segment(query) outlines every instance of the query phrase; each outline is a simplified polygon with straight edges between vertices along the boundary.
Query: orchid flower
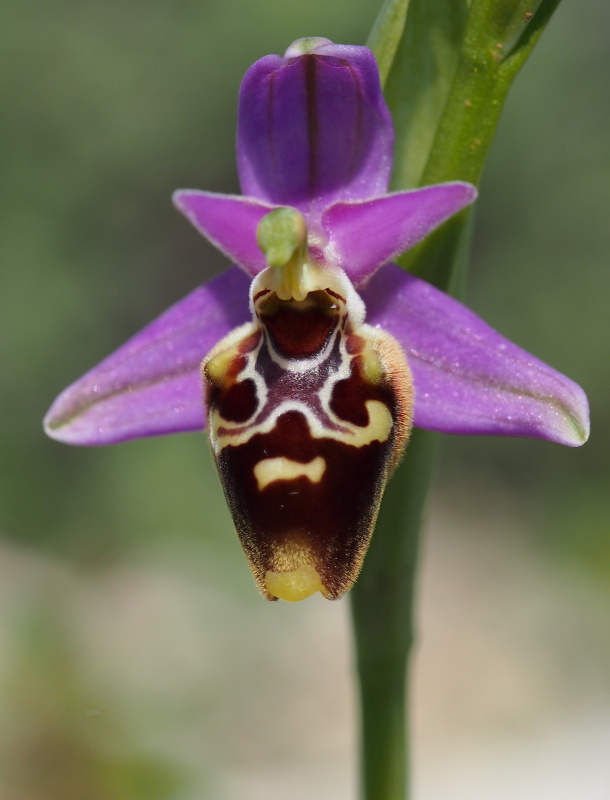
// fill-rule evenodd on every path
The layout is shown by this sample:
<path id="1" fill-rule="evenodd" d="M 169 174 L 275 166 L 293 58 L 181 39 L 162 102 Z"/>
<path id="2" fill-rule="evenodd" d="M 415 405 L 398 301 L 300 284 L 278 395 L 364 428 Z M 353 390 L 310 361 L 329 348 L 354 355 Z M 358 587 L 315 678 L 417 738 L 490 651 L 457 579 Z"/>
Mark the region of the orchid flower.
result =
<path id="1" fill-rule="evenodd" d="M 474 186 L 457 181 L 388 194 L 393 152 L 393 124 L 382 94 L 374 55 L 365 47 L 337 45 L 319 38 L 297 40 L 284 54 L 263 57 L 248 70 L 240 90 L 237 159 L 243 197 L 190 190 L 175 192 L 175 206 L 235 265 L 188 295 L 58 396 L 44 421 L 48 435 L 69 444 L 102 445 L 146 436 L 202 430 L 208 419 L 212 447 L 234 522 L 261 592 L 270 599 L 298 600 L 316 591 L 334 599 L 355 582 L 373 530 L 384 487 L 406 444 L 412 425 L 440 432 L 538 437 L 576 447 L 588 438 L 588 402 L 580 387 L 500 335 L 462 304 L 391 262 L 476 198 Z"/>

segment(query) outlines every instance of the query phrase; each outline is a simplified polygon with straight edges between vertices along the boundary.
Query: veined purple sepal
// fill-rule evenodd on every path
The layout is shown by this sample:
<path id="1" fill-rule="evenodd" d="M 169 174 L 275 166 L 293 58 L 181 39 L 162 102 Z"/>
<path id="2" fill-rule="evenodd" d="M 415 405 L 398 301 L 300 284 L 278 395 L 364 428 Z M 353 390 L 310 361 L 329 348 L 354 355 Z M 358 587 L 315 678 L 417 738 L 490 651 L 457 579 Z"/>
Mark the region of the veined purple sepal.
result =
<path id="1" fill-rule="evenodd" d="M 385 485 L 405 446 L 411 426 L 410 374 L 400 346 L 387 334 L 361 324 L 361 305 L 354 293 L 354 316 L 350 316 L 353 289 L 338 270 L 319 269 L 314 276 L 317 285 L 301 300 L 282 299 L 275 293 L 276 277 L 271 268 L 256 279 L 251 290 L 256 320 L 232 332 L 207 356 L 202 369 L 208 385 L 209 427 L 211 444 L 234 523 L 261 592 L 269 599 L 300 600 L 317 591 L 332 600 L 342 595 L 354 583 L 369 544 Z"/>
<path id="2" fill-rule="evenodd" d="M 285 58 L 273 54 L 257 61 L 247 72 L 240 88 L 237 155 L 242 193 L 273 203 L 295 207 L 304 214 L 310 225 L 328 204 L 340 200 L 351 200 L 380 195 L 387 190 L 392 165 L 393 145 L 392 120 L 382 95 L 376 61 L 371 51 L 364 47 L 334 44 L 326 40 L 298 40 L 287 51 Z"/>
<path id="3" fill-rule="evenodd" d="M 479 434 L 536 437 L 570 446 L 579 446 L 587 440 L 589 433 L 589 414 L 587 398 L 580 386 L 502 336 L 461 303 L 392 264 L 388 264 L 376 273 L 361 293 L 367 307 L 369 323 L 382 328 L 392 334 L 403 347 L 412 372 L 415 391 L 414 424 L 419 427 L 453 434 Z"/>
<path id="4" fill-rule="evenodd" d="M 180 301 L 60 394 L 47 413 L 44 423 L 47 434 L 56 440 L 75 445 L 102 445 L 116 443 L 139 437 L 200 430 L 205 426 L 205 413 L 200 373 L 200 362 L 213 346 L 232 329 L 249 319 L 248 296 L 250 282 L 239 268 L 235 267 L 195 290 Z"/>
<path id="5" fill-rule="evenodd" d="M 408 191 L 389 194 L 364 200 L 336 203 L 327 208 L 322 214 L 322 228 L 326 237 L 326 243 L 323 248 L 327 260 L 343 268 L 357 288 L 363 283 L 380 267 L 423 240 L 430 232 L 456 213 L 473 202 L 477 196 L 477 190 L 473 185 L 463 182 L 451 182 Z"/>

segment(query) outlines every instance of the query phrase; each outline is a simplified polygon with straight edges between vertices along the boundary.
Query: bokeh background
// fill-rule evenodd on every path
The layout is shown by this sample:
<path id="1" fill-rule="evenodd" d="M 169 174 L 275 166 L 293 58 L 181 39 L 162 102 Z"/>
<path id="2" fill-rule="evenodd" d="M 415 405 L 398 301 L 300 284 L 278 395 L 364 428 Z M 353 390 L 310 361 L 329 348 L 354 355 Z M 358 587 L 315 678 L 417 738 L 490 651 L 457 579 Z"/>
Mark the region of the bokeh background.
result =
<path id="1" fill-rule="evenodd" d="M 173 209 L 168 198 L 177 186 L 237 192 L 233 149 L 237 88 L 248 64 L 306 34 L 363 43 L 379 7 L 369 0 L 257 0 L 102 0 L 8 0 L 0 32 L 1 126 L 0 265 L 0 796 L 5 800 L 253 800 L 350 799 L 356 795 L 354 709 L 347 601 L 330 604 L 317 597 L 297 606 L 261 602 L 235 538 L 203 437 L 186 435 L 98 449 L 72 449 L 43 438 L 40 420 L 57 392 L 225 263 Z M 593 440 L 579 451 L 535 441 L 445 437 L 443 464 L 433 493 L 423 556 L 415 687 L 416 796 L 421 800 L 606 799 L 610 796 L 610 663 L 609 318 L 610 104 L 608 100 L 610 10 L 594 0 L 565 0 L 510 96 L 483 182 L 467 301 L 499 330 L 584 385 L 592 402 Z"/>

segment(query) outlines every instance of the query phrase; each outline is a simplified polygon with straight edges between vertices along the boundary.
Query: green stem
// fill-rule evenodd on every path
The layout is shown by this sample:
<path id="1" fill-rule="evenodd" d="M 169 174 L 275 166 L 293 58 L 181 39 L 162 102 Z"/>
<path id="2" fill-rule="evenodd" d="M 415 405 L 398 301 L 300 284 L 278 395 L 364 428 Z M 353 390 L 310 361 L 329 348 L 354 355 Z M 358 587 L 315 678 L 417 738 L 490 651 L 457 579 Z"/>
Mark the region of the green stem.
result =
<path id="1" fill-rule="evenodd" d="M 472 0 L 457 57 L 457 62 L 452 81 L 438 91 L 446 96 L 442 112 L 439 117 L 419 182 L 421 186 L 452 180 L 464 180 L 478 185 L 494 137 L 509 89 L 534 47 L 560 0 L 521 0 L 516 4 L 511 0 Z M 470 218 L 470 209 L 466 209 L 438 229 L 421 244 L 399 258 L 400 266 L 451 292 L 453 278 L 451 274 L 457 248 L 462 246 L 462 232 Z M 411 169 L 411 149 L 399 143 L 396 148 L 395 175 L 407 175 Z M 393 189 L 408 188 L 393 182 Z"/>
<path id="2" fill-rule="evenodd" d="M 361 575 L 351 594 L 357 666 L 360 685 L 361 711 L 362 800 L 403 800 L 407 796 L 408 778 L 407 732 L 405 725 L 405 704 L 408 655 L 413 641 L 413 608 L 419 549 L 419 530 L 425 501 L 437 451 L 438 435 L 415 429 L 409 447 L 409 457 L 402 462 L 386 492 L 373 540 Z"/>

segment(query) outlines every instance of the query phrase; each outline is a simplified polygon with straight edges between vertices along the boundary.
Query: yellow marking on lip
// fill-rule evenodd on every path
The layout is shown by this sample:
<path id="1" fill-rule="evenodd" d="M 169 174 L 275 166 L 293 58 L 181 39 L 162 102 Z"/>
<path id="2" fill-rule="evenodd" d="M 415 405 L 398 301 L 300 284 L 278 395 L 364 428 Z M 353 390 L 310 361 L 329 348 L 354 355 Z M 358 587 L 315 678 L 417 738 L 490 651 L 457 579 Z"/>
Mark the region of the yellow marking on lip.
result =
<path id="1" fill-rule="evenodd" d="M 204 370 L 205 376 L 208 381 L 221 385 L 226 379 L 227 373 L 232 361 L 238 354 L 238 348 L 234 346 L 220 352 L 205 362 Z"/>
<path id="2" fill-rule="evenodd" d="M 390 410 L 382 401 L 368 399 L 365 403 L 370 420 L 365 427 L 337 418 L 337 423 L 343 429 L 338 431 L 327 428 L 319 424 L 309 408 L 302 403 L 288 401 L 258 425 L 245 426 L 241 423 L 232 423 L 224 420 L 216 409 L 212 409 L 210 416 L 210 429 L 217 442 L 218 452 L 228 445 L 237 446 L 247 443 L 255 434 L 267 434 L 275 427 L 278 417 L 289 411 L 299 411 L 306 417 L 311 436 L 315 439 L 329 439 L 356 447 L 362 447 L 374 441 L 385 442 L 391 433 L 393 422 Z"/>
<path id="3" fill-rule="evenodd" d="M 316 592 L 320 592 L 326 597 L 325 589 L 317 572 L 312 565 L 303 565 L 292 571 L 286 572 L 277 572 L 267 571 L 265 575 L 265 588 L 272 597 L 291 602 L 297 602 L 305 599 Z"/>
<path id="4" fill-rule="evenodd" d="M 317 457 L 308 463 L 302 463 L 283 457 L 276 457 L 262 460 L 255 465 L 254 472 L 260 492 L 273 482 L 280 480 L 290 481 L 300 477 L 305 477 L 314 483 L 319 483 L 326 469 L 326 460 L 322 457 Z"/>
<path id="5" fill-rule="evenodd" d="M 378 354 L 368 341 L 362 351 L 363 378 L 369 383 L 375 385 L 381 384 L 384 376 L 384 369 Z"/>
<path id="6" fill-rule="evenodd" d="M 241 349 L 245 340 L 259 332 L 259 326 L 252 322 L 248 322 L 234 329 L 211 349 L 202 361 L 201 368 L 204 379 L 219 386 L 226 385 L 228 372 L 234 359 L 242 354 Z M 245 357 L 251 356 L 251 352 L 244 352 Z"/>
<path id="7" fill-rule="evenodd" d="M 387 440 L 391 432 L 393 424 L 392 414 L 386 404 L 377 400 L 368 400 L 365 404 L 368 412 L 369 420 L 368 424 L 362 427 L 349 423 L 349 434 L 342 436 L 340 440 L 351 446 L 360 447 L 367 445 L 374 441 L 378 441 L 383 442 Z"/>

